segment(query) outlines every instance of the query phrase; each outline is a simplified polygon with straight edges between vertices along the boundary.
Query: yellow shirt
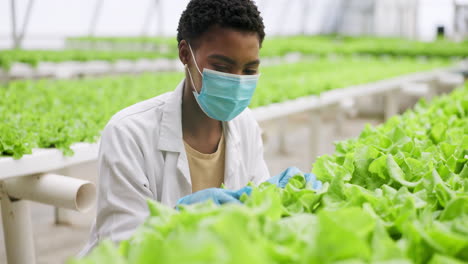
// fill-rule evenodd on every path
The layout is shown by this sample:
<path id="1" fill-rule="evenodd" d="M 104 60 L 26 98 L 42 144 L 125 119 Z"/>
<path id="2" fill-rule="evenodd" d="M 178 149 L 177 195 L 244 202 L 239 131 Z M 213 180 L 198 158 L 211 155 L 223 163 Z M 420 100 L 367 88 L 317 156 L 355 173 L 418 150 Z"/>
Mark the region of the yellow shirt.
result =
<path id="1" fill-rule="evenodd" d="M 214 187 L 219 188 L 224 181 L 225 155 L 225 147 L 224 136 L 222 133 L 216 152 L 209 154 L 205 154 L 201 153 L 194 149 L 188 144 L 184 141 L 186 151 L 188 160 L 190 173 L 192 184 L 192 192 Z"/>

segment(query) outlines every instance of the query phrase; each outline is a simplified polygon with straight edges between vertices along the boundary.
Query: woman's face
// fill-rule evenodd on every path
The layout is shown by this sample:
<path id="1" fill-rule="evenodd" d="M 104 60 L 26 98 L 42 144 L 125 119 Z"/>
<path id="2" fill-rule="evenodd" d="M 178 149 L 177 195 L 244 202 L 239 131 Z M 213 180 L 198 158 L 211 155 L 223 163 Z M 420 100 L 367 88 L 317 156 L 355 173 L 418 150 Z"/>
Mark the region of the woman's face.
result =
<path id="1" fill-rule="evenodd" d="M 222 28 L 217 26 L 204 33 L 195 43 L 190 43 L 192 48 L 197 65 L 202 73 L 204 68 L 222 72 L 240 75 L 253 75 L 258 74 L 260 61 L 259 56 L 260 45 L 258 34 L 254 32 L 247 32 L 226 28 Z M 179 48 L 179 56 L 182 62 L 188 65 L 188 69 L 193 78 L 197 91 L 201 84 L 201 76 L 197 69 L 187 42 L 181 41 Z"/>

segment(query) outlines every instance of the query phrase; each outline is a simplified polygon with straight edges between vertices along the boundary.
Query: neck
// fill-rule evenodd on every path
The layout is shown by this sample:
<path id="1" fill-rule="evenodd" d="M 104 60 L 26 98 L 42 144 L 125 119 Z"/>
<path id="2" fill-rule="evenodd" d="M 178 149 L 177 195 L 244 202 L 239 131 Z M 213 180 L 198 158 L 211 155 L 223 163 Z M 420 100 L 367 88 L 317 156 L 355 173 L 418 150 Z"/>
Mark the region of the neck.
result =
<path id="1" fill-rule="evenodd" d="M 206 115 L 202 110 L 196 101 L 193 94 L 193 89 L 187 80 L 186 82 L 185 80 L 184 87 L 182 103 L 182 123 L 183 135 L 184 139 L 190 138 L 198 141 L 207 142 L 211 141 L 214 138 L 218 138 L 221 136 L 222 126 L 222 122 L 211 118 Z"/>

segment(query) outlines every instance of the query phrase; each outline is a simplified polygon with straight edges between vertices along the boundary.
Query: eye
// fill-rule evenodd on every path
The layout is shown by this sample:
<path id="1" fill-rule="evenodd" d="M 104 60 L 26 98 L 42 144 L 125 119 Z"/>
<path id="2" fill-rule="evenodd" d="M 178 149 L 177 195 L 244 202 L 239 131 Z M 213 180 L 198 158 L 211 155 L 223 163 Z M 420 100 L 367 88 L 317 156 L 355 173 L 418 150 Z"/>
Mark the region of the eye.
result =
<path id="1" fill-rule="evenodd" d="M 212 66 L 214 69 L 214 70 L 222 72 L 228 72 L 229 70 L 229 68 L 225 65 L 216 64 L 212 64 Z"/>
<path id="2" fill-rule="evenodd" d="M 257 69 L 245 69 L 244 72 L 244 74 L 249 75 L 253 75 L 257 74 Z"/>

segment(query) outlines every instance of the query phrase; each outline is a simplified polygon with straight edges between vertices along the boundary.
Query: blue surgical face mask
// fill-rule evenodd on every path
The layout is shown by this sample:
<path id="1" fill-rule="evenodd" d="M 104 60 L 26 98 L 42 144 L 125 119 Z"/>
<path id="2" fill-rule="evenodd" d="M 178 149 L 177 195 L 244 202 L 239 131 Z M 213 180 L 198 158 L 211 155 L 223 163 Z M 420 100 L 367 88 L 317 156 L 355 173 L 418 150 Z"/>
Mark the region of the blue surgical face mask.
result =
<path id="1" fill-rule="evenodd" d="M 198 71 L 202 77 L 202 86 L 199 94 L 197 91 L 193 79 L 189 70 L 187 69 L 194 89 L 193 93 L 196 100 L 200 107 L 208 117 L 221 121 L 230 121 L 241 113 L 249 104 L 256 88 L 259 77 L 259 75 L 237 75 L 220 72 L 208 69 L 204 69 L 202 73 L 198 67 L 196 60 L 190 45 L 189 46 L 192 56 Z"/>

